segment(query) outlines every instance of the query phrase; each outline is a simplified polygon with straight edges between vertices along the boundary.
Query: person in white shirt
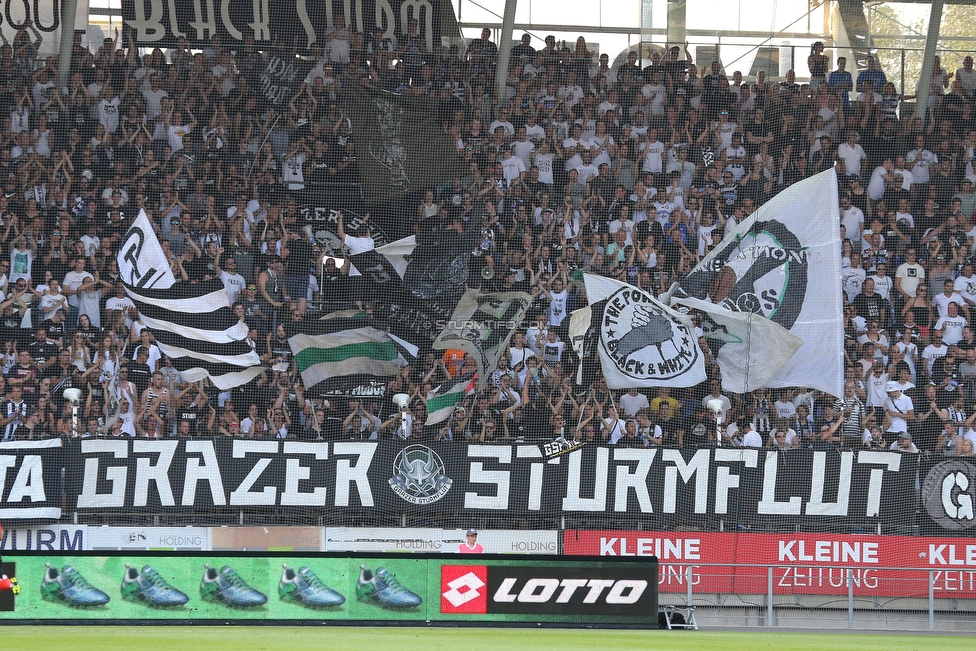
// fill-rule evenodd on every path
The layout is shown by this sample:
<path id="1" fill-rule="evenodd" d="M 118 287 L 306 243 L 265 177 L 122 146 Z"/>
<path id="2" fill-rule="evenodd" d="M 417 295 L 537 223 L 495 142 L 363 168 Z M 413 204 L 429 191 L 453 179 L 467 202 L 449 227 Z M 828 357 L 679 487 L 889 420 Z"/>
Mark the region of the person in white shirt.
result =
<path id="1" fill-rule="evenodd" d="M 487 130 L 489 134 L 495 134 L 496 129 L 500 126 L 503 130 L 504 134 L 504 140 L 507 142 L 511 141 L 515 134 L 515 127 L 509 120 L 510 109 L 506 107 L 500 107 L 498 113 L 498 118 L 490 124 Z"/>
<path id="2" fill-rule="evenodd" d="M 741 435 L 741 447 L 760 448 L 764 447 L 762 437 L 755 429 L 752 423 L 746 423 L 740 431 Z"/>
<path id="3" fill-rule="evenodd" d="M 862 162 L 867 158 L 866 153 L 863 148 L 858 142 L 858 133 L 853 129 L 848 129 L 845 141 L 838 146 L 837 151 L 837 156 L 845 161 L 845 169 L 848 175 L 855 174 L 860 175 Z"/>
<path id="4" fill-rule="evenodd" d="M 967 261 L 964 265 L 959 276 L 955 279 L 953 287 L 955 292 L 958 293 L 969 306 L 976 306 L 976 275 L 974 275 L 974 266 L 971 261 Z"/>
<path id="5" fill-rule="evenodd" d="M 63 283 L 64 291 L 68 298 L 68 317 L 67 322 L 69 329 L 76 329 L 79 314 L 83 313 L 89 316 L 90 321 L 100 323 L 100 310 L 99 305 L 100 293 L 91 291 L 93 287 L 97 289 L 98 285 L 93 275 L 85 270 L 86 260 L 85 256 L 77 256 L 74 261 L 74 269 L 66 274 Z"/>
<path id="6" fill-rule="evenodd" d="M 918 453 L 919 449 L 913 443 L 911 434 L 904 431 L 898 433 L 898 439 L 890 445 L 890 450 L 911 453 Z"/>
<path id="7" fill-rule="evenodd" d="M 917 262 L 917 253 L 914 247 L 908 249 L 905 262 L 898 266 L 896 271 L 894 285 L 896 290 L 901 294 L 904 299 L 914 298 L 919 285 L 925 278 L 925 268 Z"/>
<path id="8" fill-rule="evenodd" d="M 663 81 L 659 70 L 653 70 L 650 75 L 650 82 L 641 87 L 641 92 L 651 107 L 651 113 L 655 116 L 663 116 L 665 113 L 665 103 L 667 99 L 667 88 Z"/>
<path id="9" fill-rule="evenodd" d="M 893 174 L 895 181 L 895 187 L 899 187 L 906 192 L 911 192 L 913 185 L 916 181 L 913 173 L 906 168 L 906 160 L 904 156 L 896 156 Z"/>
<path id="10" fill-rule="evenodd" d="M 930 167 L 934 165 L 938 165 L 938 156 L 925 146 L 925 138 L 922 134 L 915 137 L 915 149 L 911 150 L 906 156 L 906 161 L 912 164 L 912 172 L 915 183 L 926 184 L 930 182 Z"/>
<path id="11" fill-rule="evenodd" d="M 707 408 L 710 400 L 716 399 L 722 401 L 722 408 L 718 415 L 724 422 L 727 415 L 732 407 L 731 400 L 726 396 L 721 393 L 721 382 L 716 379 L 710 380 L 710 393 L 702 398 L 701 405 Z"/>
<path id="12" fill-rule="evenodd" d="M 948 315 L 948 307 L 949 303 L 956 303 L 962 310 L 968 317 L 968 309 L 962 296 L 954 291 L 954 281 L 947 279 L 944 282 L 944 291 L 931 298 L 932 305 L 936 307 L 940 316 L 944 316 Z"/>
<path id="13" fill-rule="evenodd" d="M 947 305 L 947 314 L 939 318 L 935 326 L 936 329 L 944 331 L 943 340 L 946 345 L 953 346 L 963 339 L 963 329 L 968 325 L 967 319 L 959 313 L 959 307 L 957 303 L 950 301 Z"/>
<path id="14" fill-rule="evenodd" d="M 924 362 L 924 368 L 926 373 L 931 375 L 935 361 L 939 358 L 948 355 L 948 347 L 943 341 L 943 331 L 937 329 L 932 331 L 932 342 L 923 349 L 921 356 Z"/>
<path id="15" fill-rule="evenodd" d="M 879 262 L 876 267 L 875 272 L 870 278 L 875 281 L 875 291 L 879 294 L 886 300 L 891 301 L 891 292 L 894 285 L 893 278 L 886 275 L 886 264 Z"/>
<path id="16" fill-rule="evenodd" d="M 602 407 L 597 411 L 602 425 L 602 438 L 610 445 L 614 445 L 624 436 L 626 426 L 624 420 L 620 418 L 615 407 L 611 406 L 609 409 L 609 418 L 603 418 Z"/>
<path id="17" fill-rule="evenodd" d="M 514 156 L 512 149 L 512 145 L 503 145 L 501 162 L 504 180 L 508 186 L 515 184 L 524 180 L 526 173 L 526 167 L 523 161 L 518 157 Z"/>
<path id="18" fill-rule="evenodd" d="M 961 83 L 964 94 L 972 101 L 976 96 L 976 69 L 974 69 L 972 56 L 966 56 L 963 61 L 963 67 L 956 70 L 955 77 L 957 82 Z"/>
<path id="19" fill-rule="evenodd" d="M 565 105 L 571 109 L 583 98 L 584 94 L 582 88 L 576 84 L 576 78 L 574 70 L 570 69 L 566 75 L 566 82 L 558 88 L 558 96 L 565 99 Z"/>
<path id="20" fill-rule="evenodd" d="M 649 129 L 645 141 L 639 147 L 644 155 L 642 167 L 644 173 L 650 172 L 658 176 L 664 172 L 664 158 L 666 147 L 664 143 L 657 139 L 657 129 Z"/>
<path id="21" fill-rule="evenodd" d="M 794 416 L 796 412 L 793 402 L 789 398 L 789 391 L 783 390 L 773 405 L 778 418 L 786 418 L 788 419 Z"/>
<path id="22" fill-rule="evenodd" d="M 184 148 L 183 138 L 193 131 L 196 124 L 196 119 L 190 113 L 190 122 L 184 125 L 184 117 L 181 111 L 174 111 L 172 106 L 165 122 L 167 135 L 167 140 L 173 154 L 175 154 Z"/>
<path id="23" fill-rule="evenodd" d="M 886 387 L 888 395 L 884 405 L 884 410 L 891 423 L 886 432 L 899 433 L 905 433 L 908 429 L 908 421 L 914 421 L 914 407 L 912 399 L 903 393 L 899 384 L 894 381 L 890 381 Z"/>
<path id="24" fill-rule="evenodd" d="M 219 247 L 216 261 L 219 272 L 219 277 L 227 293 L 229 302 L 232 304 L 237 300 L 247 283 L 246 278 L 237 272 L 237 262 L 233 255 L 223 258 L 224 251 L 223 247 Z"/>
<path id="25" fill-rule="evenodd" d="M 843 196 L 840 200 L 841 222 L 846 228 L 847 237 L 853 242 L 857 242 L 861 240 L 864 228 L 865 218 L 863 211 L 859 208 L 853 205 L 849 197 Z"/>
<path id="26" fill-rule="evenodd" d="M 528 139 L 527 126 L 520 126 L 516 132 L 516 138 L 510 145 L 513 155 L 521 160 L 526 171 L 532 166 L 532 155 L 537 145 L 532 141 Z"/>
<path id="27" fill-rule="evenodd" d="M 878 201 L 882 199 L 889 185 L 894 186 L 894 164 L 892 158 L 889 156 L 883 160 L 882 164 L 876 167 L 872 173 L 868 186 L 868 190 L 869 198 L 873 201 Z"/>
<path id="28" fill-rule="evenodd" d="M 638 387 L 631 387 L 626 394 L 621 395 L 618 400 L 619 406 L 627 417 L 635 417 L 640 409 L 649 408 L 649 402 L 646 395 L 639 393 Z"/>
<path id="29" fill-rule="evenodd" d="M 861 261 L 862 257 L 860 253 L 852 253 L 850 259 L 850 265 L 842 268 L 842 285 L 849 302 L 853 302 L 856 296 L 860 294 L 863 283 L 866 278 L 866 271 L 861 266 Z"/>

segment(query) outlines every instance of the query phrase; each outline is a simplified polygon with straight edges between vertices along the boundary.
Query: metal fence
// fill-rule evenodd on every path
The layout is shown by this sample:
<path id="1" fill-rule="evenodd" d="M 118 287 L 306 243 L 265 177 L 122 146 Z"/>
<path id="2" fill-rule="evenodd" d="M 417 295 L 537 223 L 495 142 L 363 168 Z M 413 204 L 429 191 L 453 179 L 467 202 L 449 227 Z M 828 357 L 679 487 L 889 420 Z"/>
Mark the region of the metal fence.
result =
<path id="1" fill-rule="evenodd" d="M 976 620 L 976 563 L 948 570 L 913 567 L 872 567 L 856 566 L 716 564 L 681 565 L 662 563 L 660 567 L 660 604 L 692 607 L 699 627 L 743 627 L 849 629 L 972 631 Z"/>

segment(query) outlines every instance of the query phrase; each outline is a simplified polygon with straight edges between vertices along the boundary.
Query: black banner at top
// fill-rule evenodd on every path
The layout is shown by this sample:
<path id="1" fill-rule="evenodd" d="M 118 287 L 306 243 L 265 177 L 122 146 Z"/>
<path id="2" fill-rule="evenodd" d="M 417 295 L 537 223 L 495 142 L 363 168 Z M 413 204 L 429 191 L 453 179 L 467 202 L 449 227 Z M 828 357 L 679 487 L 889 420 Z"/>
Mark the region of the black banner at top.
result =
<path id="1" fill-rule="evenodd" d="M 383 27 L 385 37 L 395 42 L 407 33 L 407 22 L 414 17 L 419 21 L 419 34 L 424 37 L 428 53 L 439 49 L 442 36 L 454 37 L 460 34 L 451 3 L 447 0 L 252 0 L 183 0 L 179 2 L 158 0 L 122 0 L 122 15 L 127 25 L 134 29 L 133 39 L 140 46 L 174 47 L 178 37 L 185 37 L 192 47 L 203 47 L 218 35 L 225 46 L 234 49 L 233 44 L 252 36 L 259 49 L 276 41 L 283 46 L 305 48 L 315 44 L 325 49 L 328 35 L 336 28 L 338 17 L 343 16 L 347 27 L 360 33 L 371 33 L 374 26 Z"/>
<path id="2" fill-rule="evenodd" d="M 222 438 L 214 440 L 150 440 L 94 439 L 68 443 L 64 460 L 68 509 L 81 512 L 124 513 L 140 509 L 172 515 L 188 509 L 269 509 L 306 513 L 328 511 L 340 519 L 347 509 L 351 518 L 361 518 L 363 510 L 381 517 L 398 514 L 453 513 L 462 519 L 493 514 L 518 518 L 548 516 L 631 517 L 713 527 L 721 520 L 728 526 L 793 526 L 809 530 L 868 523 L 895 526 L 913 523 L 916 510 L 906 507 L 906 496 L 913 495 L 919 455 L 882 451 L 787 451 L 712 449 L 615 448 L 590 445 L 557 458 L 544 459 L 536 445 L 379 442 L 320 442 L 239 440 Z M 42 473 L 60 476 L 60 469 L 45 466 Z"/>

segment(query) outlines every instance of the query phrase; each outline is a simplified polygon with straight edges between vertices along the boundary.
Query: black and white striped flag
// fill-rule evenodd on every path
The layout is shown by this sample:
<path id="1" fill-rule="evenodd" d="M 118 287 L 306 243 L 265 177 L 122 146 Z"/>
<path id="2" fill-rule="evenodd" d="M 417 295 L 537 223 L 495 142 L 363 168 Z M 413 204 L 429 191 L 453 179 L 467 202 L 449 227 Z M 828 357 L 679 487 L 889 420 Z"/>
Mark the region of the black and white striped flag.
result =
<path id="1" fill-rule="evenodd" d="M 264 369 L 256 352 L 247 340 L 247 326 L 234 314 L 221 280 L 213 280 L 195 284 L 169 282 L 173 277 L 167 265 L 161 269 L 159 258 L 165 259 L 150 222 L 144 212 L 140 212 L 129 231 L 119 253 L 119 264 L 128 295 L 138 310 L 141 320 L 151 331 L 161 352 L 170 358 L 175 368 L 180 370 L 185 381 L 193 382 L 208 378 L 222 391 L 250 382 Z"/>

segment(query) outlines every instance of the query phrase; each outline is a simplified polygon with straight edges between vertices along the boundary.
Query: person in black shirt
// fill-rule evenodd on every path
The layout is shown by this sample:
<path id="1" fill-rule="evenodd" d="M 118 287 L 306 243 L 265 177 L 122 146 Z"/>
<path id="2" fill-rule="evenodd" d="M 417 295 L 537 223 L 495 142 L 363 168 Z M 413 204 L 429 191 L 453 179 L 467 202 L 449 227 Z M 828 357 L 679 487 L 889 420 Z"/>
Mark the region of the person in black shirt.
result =
<path id="1" fill-rule="evenodd" d="M 29 344 L 28 351 L 36 366 L 42 371 L 55 364 L 57 360 L 57 354 L 60 348 L 58 344 L 48 339 L 48 332 L 46 327 L 36 329 L 35 340 Z"/>
<path id="2" fill-rule="evenodd" d="M 874 281 L 870 278 L 866 278 L 862 284 L 862 292 L 854 299 L 853 304 L 857 315 L 869 321 L 876 320 L 883 326 L 887 323 L 887 319 L 889 311 L 889 302 L 874 290 Z"/>
<path id="3" fill-rule="evenodd" d="M 152 374 L 147 362 L 149 358 L 149 351 L 145 346 L 141 346 L 137 349 L 135 360 L 129 361 L 125 365 L 128 370 L 128 378 L 137 388 L 139 397 L 148 388 L 150 379 Z"/>

